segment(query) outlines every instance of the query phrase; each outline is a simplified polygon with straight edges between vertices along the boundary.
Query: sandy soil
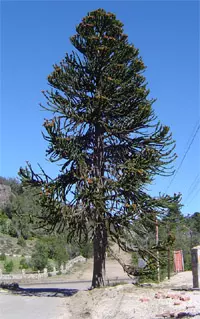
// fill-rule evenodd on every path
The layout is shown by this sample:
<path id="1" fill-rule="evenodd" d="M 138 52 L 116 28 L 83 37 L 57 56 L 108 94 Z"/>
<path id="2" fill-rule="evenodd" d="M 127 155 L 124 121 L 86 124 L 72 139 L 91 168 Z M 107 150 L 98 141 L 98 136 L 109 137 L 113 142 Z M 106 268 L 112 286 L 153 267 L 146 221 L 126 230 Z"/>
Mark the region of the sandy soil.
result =
<path id="1" fill-rule="evenodd" d="M 184 272 L 176 275 L 159 285 L 154 285 L 151 287 L 138 287 L 132 284 L 122 285 L 89 291 L 80 291 L 69 299 L 66 300 L 66 307 L 68 311 L 66 315 L 63 314 L 59 319 L 65 319 L 69 318 L 74 319 L 78 318 L 97 319 L 140 319 L 173 318 L 192 318 L 190 317 L 200 318 L 200 291 L 191 291 L 192 285 L 192 272 Z"/>

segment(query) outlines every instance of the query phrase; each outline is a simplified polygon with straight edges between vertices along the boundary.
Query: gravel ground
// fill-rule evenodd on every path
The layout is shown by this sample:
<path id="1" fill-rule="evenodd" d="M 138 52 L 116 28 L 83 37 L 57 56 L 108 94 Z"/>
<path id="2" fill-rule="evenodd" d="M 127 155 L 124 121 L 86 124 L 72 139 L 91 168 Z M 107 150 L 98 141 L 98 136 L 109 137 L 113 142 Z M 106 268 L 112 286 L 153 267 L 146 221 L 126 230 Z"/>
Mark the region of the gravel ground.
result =
<path id="1" fill-rule="evenodd" d="M 168 289 L 148 288 L 136 288 L 132 285 L 122 285 L 115 287 L 85 292 L 81 291 L 68 300 L 66 304 L 69 312 L 65 319 L 70 318 L 107 319 L 115 319 L 113 318 L 122 319 L 145 319 L 168 318 L 172 317 L 177 318 L 183 317 L 188 318 L 195 316 L 195 318 L 200 318 L 200 292 L 173 292 Z M 159 300 L 155 297 L 160 295 Z"/>

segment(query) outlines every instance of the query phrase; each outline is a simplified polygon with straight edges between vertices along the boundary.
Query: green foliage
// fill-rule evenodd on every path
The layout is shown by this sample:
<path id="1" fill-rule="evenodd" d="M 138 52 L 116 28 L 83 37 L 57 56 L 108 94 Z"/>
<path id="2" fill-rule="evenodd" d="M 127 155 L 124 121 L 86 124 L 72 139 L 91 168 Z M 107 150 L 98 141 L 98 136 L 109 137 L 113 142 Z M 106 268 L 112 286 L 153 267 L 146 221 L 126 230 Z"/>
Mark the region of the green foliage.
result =
<path id="1" fill-rule="evenodd" d="M 44 269 L 47 265 L 48 261 L 48 247 L 46 243 L 39 241 L 38 240 L 35 246 L 34 252 L 32 253 L 31 260 L 31 265 L 34 270 L 40 270 L 40 271 Z"/>
<path id="2" fill-rule="evenodd" d="M 80 253 L 83 257 L 87 258 L 91 258 L 93 255 L 93 248 L 92 243 L 88 242 L 87 243 L 80 245 Z"/>
<path id="3" fill-rule="evenodd" d="M 4 264 L 4 268 L 7 273 L 11 273 L 13 270 L 14 264 L 12 260 L 8 261 L 5 261 Z"/>
<path id="4" fill-rule="evenodd" d="M 40 175 L 34 173 L 29 163 L 25 170 L 20 169 L 20 175 L 26 185 L 38 186 L 41 190 L 41 204 L 44 210 L 48 208 L 44 217 L 46 223 L 54 228 L 59 224 L 60 230 L 68 229 L 71 234 L 83 235 L 87 236 L 90 229 L 95 229 L 97 217 L 101 220 L 103 214 L 108 223 L 107 230 L 119 242 L 119 229 L 117 225 L 121 224 L 122 233 L 128 226 L 128 220 L 133 219 L 141 210 L 145 212 L 151 208 L 159 207 L 160 203 L 156 198 L 152 198 L 144 192 L 144 186 L 150 182 L 156 174 L 167 174 L 166 165 L 172 162 L 176 156 L 173 152 L 174 144 L 168 127 L 162 126 L 158 121 L 153 128 L 150 124 L 156 119 L 152 106 L 154 100 L 148 98 L 149 91 L 143 74 L 145 67 L 138 50 L 133 45 L 128 43 L 128 37 L 123 31 L 123 24 L 112 14 L 100 9 L 88 14 L 76 28 L 77 33 L 71 38 L 71 42 L 79 52 L 80 56 L 74 52 L 66 55 L 64 60 L 59 65 L 54 65 L 54 69 L 47 79 L 54 90 L 44 92 L 48 106 L 44 108 L 53 113 L 54 117 L 50 120 L 45 120 L 44 125 L 46 132 L 43 136 L 49 143 L 47 154 L 52 162 L 62 161 L 61 174 L 53 180 L 44 173 L 44 181 Z M 67 201 L 68 195 L 72 195 L 72 186 L 74 195 L 73 206 Z M 111 232 L 111 226 L 118 231 Z M 112 216 L 109 209 L 105 207 L 112 207 Z M 94 211 L 90 208 L 92 203 Z M 49 210 L 53 211 L 49 216 Z"/>
<path id="5" fill-rule="evenodd" d="M 47 244 L 48 246 L 48 258 L 55 260 L 57 263 L 58 268 L 62 265 L 60 264 L 66 263 L 69 258 L 66 247 L 66 243 L 64 239 L 60 237 L 55 237 L 51 238 L 48 238 Z"/>
<path id="6" fill-rule="evenodd" d="M 137 267 L 138 265 L 138 263 L 139 257 L 137 253 L 132 253 L 131 256 L 131 262 L 133 266 Z"/>
<path id="7" fill-rule="evenodd" d="M 1 253 L 0 256 L 0 261 L 6 261 L 6 257 L 5 253 Z"/>
<path id="8" fill-rule="evenodd" d="M 21 257 L 20 264 L 19 268 L 22 269 L 27 269 L 31 266 L 30 265 L 26 258 L 23 257 L 22 259 Z"/>
<path id="9" fill-rule="evenodd" d="M 24 238 L 23 237 L 19 237 L 17 243 L 19 245 L 22 247 L 26 247 L 26 242 Z"/>
<path id="10" fill-rule="evenodd" d="M 48 262 L 47 267 L 47 269 L 48 273 L 53 271 L 53 265 L 52 264 Z"/>
<path id="11" fill-rule="evenodd" d="M 11 224 L 10 220 L 3 210 L 0 210 L 0 232 L 6 234 L 10 233 L 9 232 L 10 226 L 10 222 Z"/>
<path id="12" fill-rule="evenodd" d="M 168 176 L 173 172 L 167 167 L 176 157 L 174 150 L 175 145 L 168 126 L 162 125 L 156 118 L 153 108 L 154 99 L 149 98 L 149 91 L 144 74 L 145 66 L 137 48 L 132 44 L 128 42 L 128 37 L 124 32 L 122 23 L 116 19 L 115 15 L 102 9 L 98 9 L 89 13 L 76 28 L 76 34 L 70 38 L 71 42 L 75 49 L 71 54 L 67 53 L 59 65 L 55 64 L 52 72 L 47 78 L 52 90 L 42 91 L 48 104 L 42 108 L 51 112 L 52 117 L 44 121 L 44 130 L 43 137 L 48 143 L 46 154 L 50 161 L 60 163 L 61 167 L 59 175 L 54 179 L 50 178 L 41 168 L 42 174 L 35 173 L 29 163 L 25 169 L 21 168 L 19 174 L 25 186 L 32 186 L 40 192 L 40 204 L 42 208 L 43 227 L 60 232 L 67 231 L 69 241 L 75 237 L 81 242 L 86 242 L 93 239 L 95 256 L 102 256 L 101 264 L 103 268 L 106 248 L 108 244 L 108 237 L 119 244 L 122 249 L 127 250 L 125 238 L 135 224 L 134 231 L 141 237 L 145 236 L 143 229 L 150 226 L 143 224 L 144 219 L 137 223 L 138 218 L 142 215 L 162 214 L 176 200 L 177 196 L 167 196 L 151 197 L 146 190 L 146 186 L 151 183 L 156 175 Z M 143 243 L 138 241 L 139 253 L 148 255 L 151 249 L 150 245 L 143 250 Z"/>

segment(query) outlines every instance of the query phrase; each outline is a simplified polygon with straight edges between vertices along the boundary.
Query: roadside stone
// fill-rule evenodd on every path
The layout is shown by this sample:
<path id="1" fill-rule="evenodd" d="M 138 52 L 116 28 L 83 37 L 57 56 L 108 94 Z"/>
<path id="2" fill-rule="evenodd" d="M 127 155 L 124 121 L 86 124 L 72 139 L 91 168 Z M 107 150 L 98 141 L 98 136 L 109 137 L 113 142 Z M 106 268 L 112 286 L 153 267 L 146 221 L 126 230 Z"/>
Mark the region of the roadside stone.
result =
<path id="1" fill-rule="evenodd" d="M 195 308 L 195 306 L 186 306 L 186 309 L 191 309 Z"/>
<path id="2" fill-rule="evenodd" d="M 176 301 L 175 300 L 174 305 L 181 305 L 181 302 L 180 301 Z"/>
<path id="3" fill-rule="evenodd" d="M 162 313 L 160 316 L 164 318 L 170 317 L 170 311 L 165 311 L 167 312 Z"/>
<path id="4" fill-rule="evenodd" d="M 142 302 L 149 302 L 151 300 L 148 298 L 140 298 L 139 300 Z"/>
<path id="5" fill-rule="evenodd" d="M 189 301 L 190 299 L 190 297 L 186 296 L 181 296 L 180 299 L 182 301 Z"/>

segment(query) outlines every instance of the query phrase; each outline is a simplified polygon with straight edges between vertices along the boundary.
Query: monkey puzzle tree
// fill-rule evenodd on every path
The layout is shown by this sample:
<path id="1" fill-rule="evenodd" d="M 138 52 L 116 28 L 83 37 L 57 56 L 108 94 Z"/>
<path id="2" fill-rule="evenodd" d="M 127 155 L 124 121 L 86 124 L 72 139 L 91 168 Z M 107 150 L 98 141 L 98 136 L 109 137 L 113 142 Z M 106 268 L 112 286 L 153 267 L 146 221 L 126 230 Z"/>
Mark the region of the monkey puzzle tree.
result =
<path id="1" fill-rule="evenodd" d="M 43 207 L 43 222 L 48 227 L 56 228 L 60 232 L 66 230 L 71 238 L 76 235 L 81 239 L 90 237 L 93 241 L 94 261 L 92 287 L 98 287 L 104 284 L 105 255 L 108 244 L 108 238 L 112 238 L 122 249 L 126 249 L 125 236 L 136 220 L 139 214 L 163 210 L 163 201 L 174 201 L 171 197 L 154 198 L 148 195 L 145 186 L 151 182 L 156 174 L 168 175 L 172 172 L 167 167 L 177 156 L 172 152 L 175 146 L 167 126 L 163 126 L 157 121 L 152 108 L 153 99 L 148 99 L 149 91 L 143 74 L 145 67 L 138 50 L 128 42 L 128 36 L 123 33 L 123 25 L 114 14 L 99 9 L 89 13 L 76 28 L 76 34 L 71 37 L 71 42 L 76 50 L 66 55 L 59 65 L 54 65 L 54 70 L 48 77 L 48 82 L 52 89 L 43 92 L 48 104 L 42 107 L 52 113 L 52 118 L 45 120 L 44 125 L 46 132 L 43 136 L 49 144 L 46 154 L 51 162 L 60 162 L 61 166 L 60 173 L 55 179 L 51 179 L 42 169 L 41 174 L 36 174 L 29 163 L 25 169 L 20 168 L 20 175 L 26 185 L 38 186 L 41 190 L 41 203 Z"/>

